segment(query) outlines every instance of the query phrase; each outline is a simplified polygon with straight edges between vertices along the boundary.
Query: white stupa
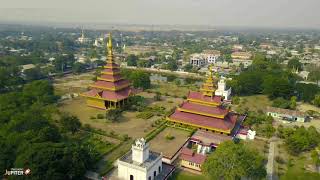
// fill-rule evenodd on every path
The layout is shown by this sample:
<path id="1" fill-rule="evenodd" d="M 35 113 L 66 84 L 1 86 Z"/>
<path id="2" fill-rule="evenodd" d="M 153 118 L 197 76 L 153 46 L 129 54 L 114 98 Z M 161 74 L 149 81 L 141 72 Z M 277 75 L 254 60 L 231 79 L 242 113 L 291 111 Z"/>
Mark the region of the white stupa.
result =
<path id="1" fill-rule="evenodd" d="M 227 89 L 226 88 L 226 82 L 224 77 L 221 77 L 221 78 L 218 83 L 218 87 L 216 91 L 215 90 L 215 94 L 216 96 L 220 96 L 224 97 L 224 100 L 230 100 L 231 98 L 231 88 Z"/>

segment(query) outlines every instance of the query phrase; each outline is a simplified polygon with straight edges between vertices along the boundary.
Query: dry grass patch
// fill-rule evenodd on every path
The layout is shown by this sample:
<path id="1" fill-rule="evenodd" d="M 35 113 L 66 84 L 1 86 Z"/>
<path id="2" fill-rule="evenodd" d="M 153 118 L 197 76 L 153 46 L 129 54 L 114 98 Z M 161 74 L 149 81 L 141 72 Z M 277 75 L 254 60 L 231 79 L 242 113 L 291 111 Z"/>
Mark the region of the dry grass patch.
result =
<path id="1" fill-rule="evenodd" d="M 123 112 L 121 117 L 118 122 L 112 123 L 104 119 L 90 119 L 90 117 L 95 117 L 99 114 L 105 114 L 106 111 L 93 108 L 86 106 L 85 100 L 82 98 L 73 98 L 75 99 L 63 101 L 59 109 L 62 111 L 70 113 L 77 116 L 80 120 L 82 124 L 88 124 L 92 127 L 96 129 L 100 129 L 106 132 L 110 132 L 113 131 L 117 134 L 123 135 L 127 134 L 129 137 L 136 138 L 145 136 L 149 132 L 153 129 L 152 124 L 158 119 L 154 118 L 150 118 L 149 120 L 144 120 L 136 118 L 137 112 Z"/>
<path id="2" fill-rule="evenodd" d="M 161 132 L 153 139 L 149 142 L 151 146 L 151 150 L 163 153 L 164 156 L 169 157 L 173 156 L 187 140 L 190 133 L 190 132 L 177 129 L 169 127 L 168 127 Z M 167 139 L 168 135 L 174 137 L 173 139 Z"/>

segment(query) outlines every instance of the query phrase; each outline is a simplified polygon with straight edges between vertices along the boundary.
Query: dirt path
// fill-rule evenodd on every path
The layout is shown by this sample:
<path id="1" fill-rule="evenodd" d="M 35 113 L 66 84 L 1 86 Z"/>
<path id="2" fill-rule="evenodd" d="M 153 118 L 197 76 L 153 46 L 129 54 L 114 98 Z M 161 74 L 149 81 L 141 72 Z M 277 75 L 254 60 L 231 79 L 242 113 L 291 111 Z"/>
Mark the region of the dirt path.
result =
<path id="1" fill-rule="evenodd" d="M 266 166 L 267 174 L 267 180 L 277 180 L 278 178 L 275 173 L 274 169 L 274 165 L 275 157 L 276 157 L 278 153 L 278 150 L 277 146 L 279 139 L 275 137 L 272 137 L 270 140 L 269 148 L 268 161 Z"/>

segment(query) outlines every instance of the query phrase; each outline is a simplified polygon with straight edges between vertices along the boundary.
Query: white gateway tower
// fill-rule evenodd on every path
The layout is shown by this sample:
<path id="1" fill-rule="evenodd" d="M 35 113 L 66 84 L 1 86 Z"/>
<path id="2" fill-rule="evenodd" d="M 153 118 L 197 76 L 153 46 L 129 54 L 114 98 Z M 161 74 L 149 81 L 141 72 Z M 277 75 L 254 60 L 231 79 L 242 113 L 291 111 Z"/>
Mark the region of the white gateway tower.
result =
<path id="1" fill-rule="evenodd" d="M 162 155 L 159 153 L 153 152 L 149 150 L 149 144 L 144 140 L 146 139 L 142 138 L 136 140 L 131 149 L 128 153 L 119 159 L 118 160 L 118 177 L 125 180 L 148 180 L 163 179 L 158 176 L 162 171 Z"/>

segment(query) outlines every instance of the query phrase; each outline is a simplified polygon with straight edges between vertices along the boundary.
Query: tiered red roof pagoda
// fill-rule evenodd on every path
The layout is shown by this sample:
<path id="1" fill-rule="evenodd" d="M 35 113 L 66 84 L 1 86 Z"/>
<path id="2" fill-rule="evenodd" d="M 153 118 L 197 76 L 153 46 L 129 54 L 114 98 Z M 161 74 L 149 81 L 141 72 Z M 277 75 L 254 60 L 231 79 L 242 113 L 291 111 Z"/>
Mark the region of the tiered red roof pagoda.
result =
<path id="1" fill-rule="evenodd" d="M 238 117 L 238 115 L 229 111 L 229 110 L 222 107 L 222 97 L 213 95 L 215 94 L 216 86 L 213 77 L 212 69 L 211 67 L 209 76 L 200 89 L 200 92 L 189 92 L 187 99 L 187 101 L 183 102 L 175 111 L 175 112 L 168 117 L 169 121 L 176 123 L 192 126 L 201 129 L 214 132 L 230 135 L 236 124 Z"/>
<path id="2" fill-rule="evenodd" d="M 97 77 L 97 81 L 94 84 L 90 85 L 90 91 L 86 92 L 81 95 L 87 98 L 87 105 L 91 107 L 102 109 L 107 109 L 121 107 L 119 106 L 123 105 L 128 97 L 133 94 L 134 89 L 132 89 L 129 81 L 123 78 L 120 74 L 120 66 L 113 61 L 112 41 L 111 32 L 109 35 L 107 64 L 104 67 L 104 69 L 99 77 Z"/>

